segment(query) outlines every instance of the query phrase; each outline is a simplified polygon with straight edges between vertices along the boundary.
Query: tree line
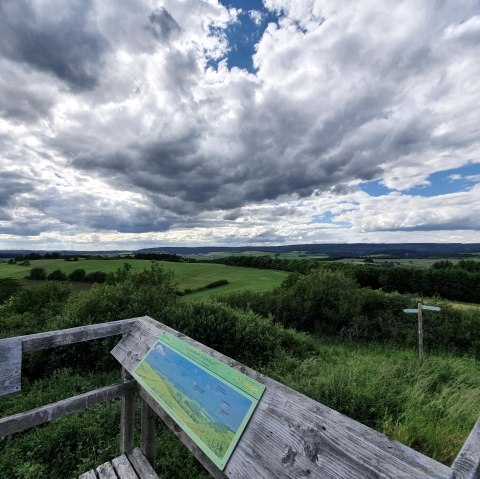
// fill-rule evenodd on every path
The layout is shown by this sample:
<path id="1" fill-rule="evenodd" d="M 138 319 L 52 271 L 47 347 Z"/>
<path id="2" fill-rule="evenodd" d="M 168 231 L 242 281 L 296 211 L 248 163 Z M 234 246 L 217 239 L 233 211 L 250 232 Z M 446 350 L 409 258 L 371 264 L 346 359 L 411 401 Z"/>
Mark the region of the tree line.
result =
<path id="1" fill-rule="evenodd" d="M 80 268 L 73 271 L 67 275 L 61 269 L 57 269 L 48 274 L 44 268 L 36 267 L 31 269 L 29 274 L 25 279 L 36 280 L 63 281 L 68 281 L 94 283 L 102 283 L 106 282 L 108 276 L 107 273 L 100 271 L 86 273 L 84 269 Z"/>
<path id="2" fill-rule="evenodd" d="M 373 289 L 381 289 L 386 292 L 393 292 L 417 294 L 427 296 L 440 296 L 446 299 L 459 301 L 480 303 L 480 262 L 473 260 L 462 260 L 455 264 L 448 260 L 442 260 L 435 263 L 429 268 L 390 267 L 366 263 L 362 264 L 334 263 L 315 259 L 305 260 L 295 260 L 264 256 L 231 256 L 222 260 L 225 265 L 272 269 L 305 274 L 317 269 L 332 271 L 339 271 L 354 279 L 362 287 L 369 287 Z"/>

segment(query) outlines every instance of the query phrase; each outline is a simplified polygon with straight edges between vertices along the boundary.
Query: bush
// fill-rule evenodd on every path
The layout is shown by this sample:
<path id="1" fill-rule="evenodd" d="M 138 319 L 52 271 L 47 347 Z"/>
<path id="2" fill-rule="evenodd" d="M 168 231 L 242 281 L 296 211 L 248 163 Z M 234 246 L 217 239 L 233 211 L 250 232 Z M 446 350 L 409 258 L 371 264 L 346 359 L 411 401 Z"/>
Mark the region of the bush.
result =
<path id="1" fill-rule="evenodd" d="M 68 279 L 67 278 L 66 274 L 59 269 L 57 269 L 50 273 L 47 277 L 48 280 L 55 281 L 65 281 Z"/>
<path id="2" fill-rule="evenodd" d="M 44 268 L 38 267 L 34 267 L 36 268 L 32 268 L 27 279 L 36 280 L 45 280 L 46 278 L 46 272 Z"/>
<path id="3" fill-rule="evenodd" d="M 105 283 L 105 282 L 107 278 L 107 274 L 105 272 L 99 271 L 95 271 L 97 272 L 91 272 L 85 275 L 83 281 L 93 283 Z"/>
<path id="4" fill-rule="evenodd" d="M 174 277 L 172 272 L 166 271 L 158 264 L 152 264 L 151 268 L 140 273 L 132 273 L 127 270 L 120 270 L 110 277 L 113 283 L 93 285 L 91 290 L 74 298 L 67 304 L 63 315 L 56 327 L 65 328 L 129 318 L 146 315 L 157 317 L 162 314 L 165 308 L 176 302 Z"/>
<path id="5" fill-rule="evenodd" d="M 210 283 L 205 286 L 205 289 L 211 289 L 219 287 L 225 285 L 229 284 L 229 281 L 225 279 L 220 279 L 222 280 L 217 280 Z"/>
<path id="6" fill-rule="evenodd" d="M 84 269 L 77 269 L 73 271 L 68 275 L 69 282 L 70 281 L 75 281 L 80 282 L 85 280 L 86 273 Z"/>
<path id="7" fill-rule="evenodd" d="M 51 326 L 54 322 L 54 318 L 61 314 L 72 292 L 70 285 L 54 282 L 49 282 L 39 287 L 28 289 L 21 289 L 2 306 L 0 306 L 0 337 L 6 337 L 25 334 L 29 334 L 51 329 L 58 329 L 55 325 Z"/>
<path id="8" fill-rule="evenodd" d="M 287 327 L 293 327 L 303 331 L 333 334 L 339 331 L 350 322 L 350 318 L 358 314 L 359 308 L 357 294 L 358 286 L 354 279 L 341 272 L 322 268 L 314 270 L 306 276 L 298 275 L 291 275 L 283 283 L 281 287 L 269 292 L 261 293 L 243 292 L 223 297 L 221 301 L 235 307 L 252 310 L 264 316 L 272 314 L 275 320 Z"/>
<path id="9" fill-rule="evenodd" d="M 0 304 L 7 300 L 22 288 L 21 284 L 17 280 L 9 278 L 0 279 Z"/>

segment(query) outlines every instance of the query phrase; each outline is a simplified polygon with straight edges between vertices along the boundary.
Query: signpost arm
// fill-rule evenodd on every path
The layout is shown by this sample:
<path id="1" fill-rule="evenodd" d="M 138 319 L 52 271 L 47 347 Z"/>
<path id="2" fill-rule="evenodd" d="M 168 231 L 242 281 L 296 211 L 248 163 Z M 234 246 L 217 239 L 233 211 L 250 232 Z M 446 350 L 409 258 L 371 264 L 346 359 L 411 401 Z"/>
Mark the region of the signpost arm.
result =
<path id="1" fill-rule="evenodd" d="M 423 322 L 422 307 L 422 303 L 418 303 L 418 331 L 419 353 L 419 359 L 420 365 L 422 365 L 424 360 L 423 336 Z"/>

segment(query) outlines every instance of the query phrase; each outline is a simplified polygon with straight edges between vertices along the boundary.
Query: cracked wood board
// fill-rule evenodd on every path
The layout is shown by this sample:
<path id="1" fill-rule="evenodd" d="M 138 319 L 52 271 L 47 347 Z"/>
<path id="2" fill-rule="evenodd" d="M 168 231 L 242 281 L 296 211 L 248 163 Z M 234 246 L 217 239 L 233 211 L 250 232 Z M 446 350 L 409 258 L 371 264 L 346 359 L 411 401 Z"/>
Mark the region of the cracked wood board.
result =
<path id="1" fill-rule="evenodd" d="M 451 478 L 452 469 L 393 440 L 237 362 L 150 318 L 144 318 L 137 322 L 126 336 L 117 345 L 112 352 L 115 358 L 131 373 L 158 337 L 166 331 L 178 337 L 265 385 L 266 390 L 224 471 L 220 471 L 208 458 L 148 395 L 146 391 L 140 388 L 141 395 L 215 478 L 235 478 L 258 477 L 266 478 L 385 479 L 425 479 L 429 478 L 444 479 Z"/>

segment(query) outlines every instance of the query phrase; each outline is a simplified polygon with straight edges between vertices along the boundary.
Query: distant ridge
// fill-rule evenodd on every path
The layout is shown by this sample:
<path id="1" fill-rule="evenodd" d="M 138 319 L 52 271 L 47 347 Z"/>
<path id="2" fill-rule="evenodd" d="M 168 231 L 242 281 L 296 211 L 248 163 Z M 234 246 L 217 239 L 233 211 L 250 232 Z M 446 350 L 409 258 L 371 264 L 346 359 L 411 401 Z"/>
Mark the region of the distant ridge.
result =
<path id="1" fill-rule="evenodd" d="M 465 254 L 480 252 L 480 243 L 471 244 L 453 243 L 409 243 L 383 244 L 358 243 L 354 244 L 304 244 L 273 246 L 250 246 L 230 247 L 226 246 L 198 247 L 169 247 L 147 248 L 139 250 L 137 252 L 160 252 L 180 254 L 205 254 L 215 252 L 228 252 L 235 253 L 252 251 L 256 251 L 268 253 L 285 253 L 295 251 L 301 251 L 310 254 L 326 254 L 330 256 L 344 256 L 352 257 L 372 255 L 382 255 L 406 257 Z"/>
<path id="2" fill-rule="evenodd" d="M 432 257 L 446 255 L 462 255 L 476 253 L 480 253 L 480 243 L 375 243 L 367 243 L 343 244 L 333 243 L 331 244 L 302 244 L 267 246 L 260 245 L 254 246 L 201 246 L 197 247 L 163 246 L 133 250 L 99 250 L 95 251 L 75 250 L 0 250 L 0 256 L 5 258 L 32 253 L 38 253 L 42 254 L 54 252 L 65 254 L 106 255 L 116 255 L 124 253 L 165 253 L 185 255 L 194 255 L 221 252 L 235 253 L 257 251 L 261 253 L 286 253 L 296 251 L 304 252 L 310 255 L 321 254 L 336 257 L 359 257 L 373 255 L 404 258 L 405 257 Z"/>

